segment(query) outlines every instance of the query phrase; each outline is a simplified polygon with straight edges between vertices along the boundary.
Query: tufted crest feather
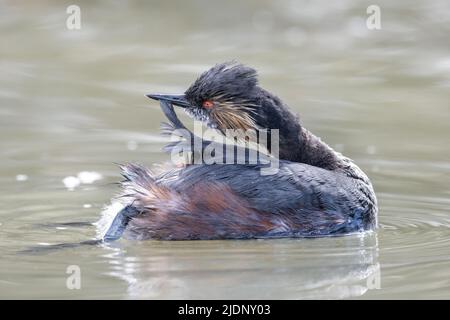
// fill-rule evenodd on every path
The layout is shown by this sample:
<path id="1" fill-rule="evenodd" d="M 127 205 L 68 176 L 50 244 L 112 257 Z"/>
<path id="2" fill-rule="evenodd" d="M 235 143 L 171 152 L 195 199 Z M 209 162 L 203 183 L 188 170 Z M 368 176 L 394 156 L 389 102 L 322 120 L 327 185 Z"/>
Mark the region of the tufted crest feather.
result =
<path id="1" fill-rule="evenodd" d="M 247 97 L 250 91 L 257 85 L 257 74 L 256 70 L 252 68 L 233 61 L 215 65 L 214 67 L 200 75 L 200 76 L 185 93 L 187 99 L 194 105 L 199 105 L 204 100 L 216 97 L 229 98 L 243 98 Z M 234 96 L 229 97 L 230 93 Z"/>

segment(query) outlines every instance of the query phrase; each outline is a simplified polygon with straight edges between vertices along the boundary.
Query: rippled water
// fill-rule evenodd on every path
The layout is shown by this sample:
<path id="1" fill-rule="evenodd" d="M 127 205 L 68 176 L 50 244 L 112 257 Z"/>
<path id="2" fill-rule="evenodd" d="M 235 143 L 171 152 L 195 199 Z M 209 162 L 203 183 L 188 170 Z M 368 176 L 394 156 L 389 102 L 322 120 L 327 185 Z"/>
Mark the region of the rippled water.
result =
<path id="1" fill-rule="evenodd" d="M 66 28 L 66 5 L 56 1 L 0 1 L 0 204 L 0 298 L 411 298 L 450 298 L 450 116 L 450 2 L 443 1 L 376 1 L 382 11 L 382 30 L 368 30 L 365 24 L 367 3 L 358 1 L 283 1 L 279 2 L 259 1 L 213 3 L 200 1 L 171 3 L 81 2 L 82 28 L 71 31 Z M 352 158 L 372 179 L 379 201 L 380 228 L 374 233 L 337 238 L 251 241 L 147 242 L 120 241 L 105 247 L 89 246 L 38 254 L 18 253 L 32 246 L 87 240 L 96 235 L 93 226 L 58 226 L 59 222 L 94 222 L 102 208 L 118 190 L 114 183 L 120 179 L 116 162 L 137 161 L 148 165 L 169 159 L 160 150 L 164 140 L 159 136 L 159 123 L 164 118 L 156 104 L 143 97 L 146 92 L 182 92 L 201 71 L 216 63 L 236 59 L 258 68 L 262 86 L 277 94 L 301 115 L 303 124 L 339 151 Z M 70 290 L 66 287 L 67 269 L 72 264 L 81 268 L 81 290 Z M 65 186 L 83 171 L 101 174 L 100 180 Z"/>

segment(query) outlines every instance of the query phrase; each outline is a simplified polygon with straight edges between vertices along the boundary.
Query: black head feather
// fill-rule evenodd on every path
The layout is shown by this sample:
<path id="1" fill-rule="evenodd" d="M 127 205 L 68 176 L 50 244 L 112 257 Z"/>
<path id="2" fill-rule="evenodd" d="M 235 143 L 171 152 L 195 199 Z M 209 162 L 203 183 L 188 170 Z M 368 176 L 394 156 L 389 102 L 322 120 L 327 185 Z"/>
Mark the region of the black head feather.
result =
<path id="1" fill-rule="evenodd" d="M 187 100 L 194 105 L 200 105 L 205 100 L 219 97 L 223 100 L 231 100 L 248 99 L 258 83 L 256 70 L 252 68 L 236 62 L 226 62 L 224 63 L 218 64 L 202 74 L 200 76 L 185 93 Z"/>

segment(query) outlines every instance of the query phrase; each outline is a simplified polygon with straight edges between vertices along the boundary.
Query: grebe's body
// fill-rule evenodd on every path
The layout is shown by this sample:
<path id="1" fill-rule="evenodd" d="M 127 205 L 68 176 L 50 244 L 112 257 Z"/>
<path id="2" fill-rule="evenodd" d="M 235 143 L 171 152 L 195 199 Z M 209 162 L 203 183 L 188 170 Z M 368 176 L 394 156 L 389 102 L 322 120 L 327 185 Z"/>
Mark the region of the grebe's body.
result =
<path id="1" fill-rule="evenodd" d="M 237 64 L 220 64 L 205 73 L 182 95 L 175 96 L 161 95 L 149 95 L 149 97 L 184 108 L 188 113 L 209 126 L 223 132 L 227 129 L 279 129 L 279 169 L 275 174 L 261 175 L 261 164 L 192 164 L 181 167 L 175 167 L 156 174 L 140 165 L 128 164 L 121 167 L 125 178 L 122 184 L 122 206 L 114 221 L 105 227 L 103 236 L 106 241 L 123 237 L 134 239 L 184 240 L 205 239 L 237 239 L 287 237 L 314 237 L 340 235 L 374 229 L 377 224 L 377 204 L 373 188 L 367 176 L 349 159 L 334 151 L 322 141 L 300 125 L 299 120 L 280 99 L 257 86 L 256 73 L 253 69 Z M 168 116 L 175 128 L 181 126 L 177 119 Z"/>

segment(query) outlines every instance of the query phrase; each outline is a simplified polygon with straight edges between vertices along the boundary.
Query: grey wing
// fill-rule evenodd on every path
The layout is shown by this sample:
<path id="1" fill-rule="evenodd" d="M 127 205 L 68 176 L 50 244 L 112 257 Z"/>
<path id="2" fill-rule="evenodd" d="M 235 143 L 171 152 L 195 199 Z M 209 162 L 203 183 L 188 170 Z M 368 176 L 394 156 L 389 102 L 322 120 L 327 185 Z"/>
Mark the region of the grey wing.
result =
<path id="1" fill-rule="evenodd" d="M 370 228 L 370 221 L 364 223 L 364 216 L 371 208 L 363 201 L 365 197 L 364 192 L 355 180 L 338 173 L 300 163 L 294 163 L 286 161 L 280 161 L 280 166 L 278 172 L 272 175 L 261 175 L 261 166 L 237 165 L 193 165 L 176 172 L 177 179 L 171 179 L 166 176 L 160 178 L 160 182 L 164 183 L 180 192 L 197 184 L 205 181 L 226 184 L 237 194 L 245 198 L 251 207 L 257 210 L 269 212 L 280 215 L 293 215 L 294 219 L 298 218 L 307 223 L 311 223 L 317 229 L 317 224 L 323 223 L 329 226 L 333 222 L 338 230 L 344 225 L 348 229 L 357 230 Z"/>

